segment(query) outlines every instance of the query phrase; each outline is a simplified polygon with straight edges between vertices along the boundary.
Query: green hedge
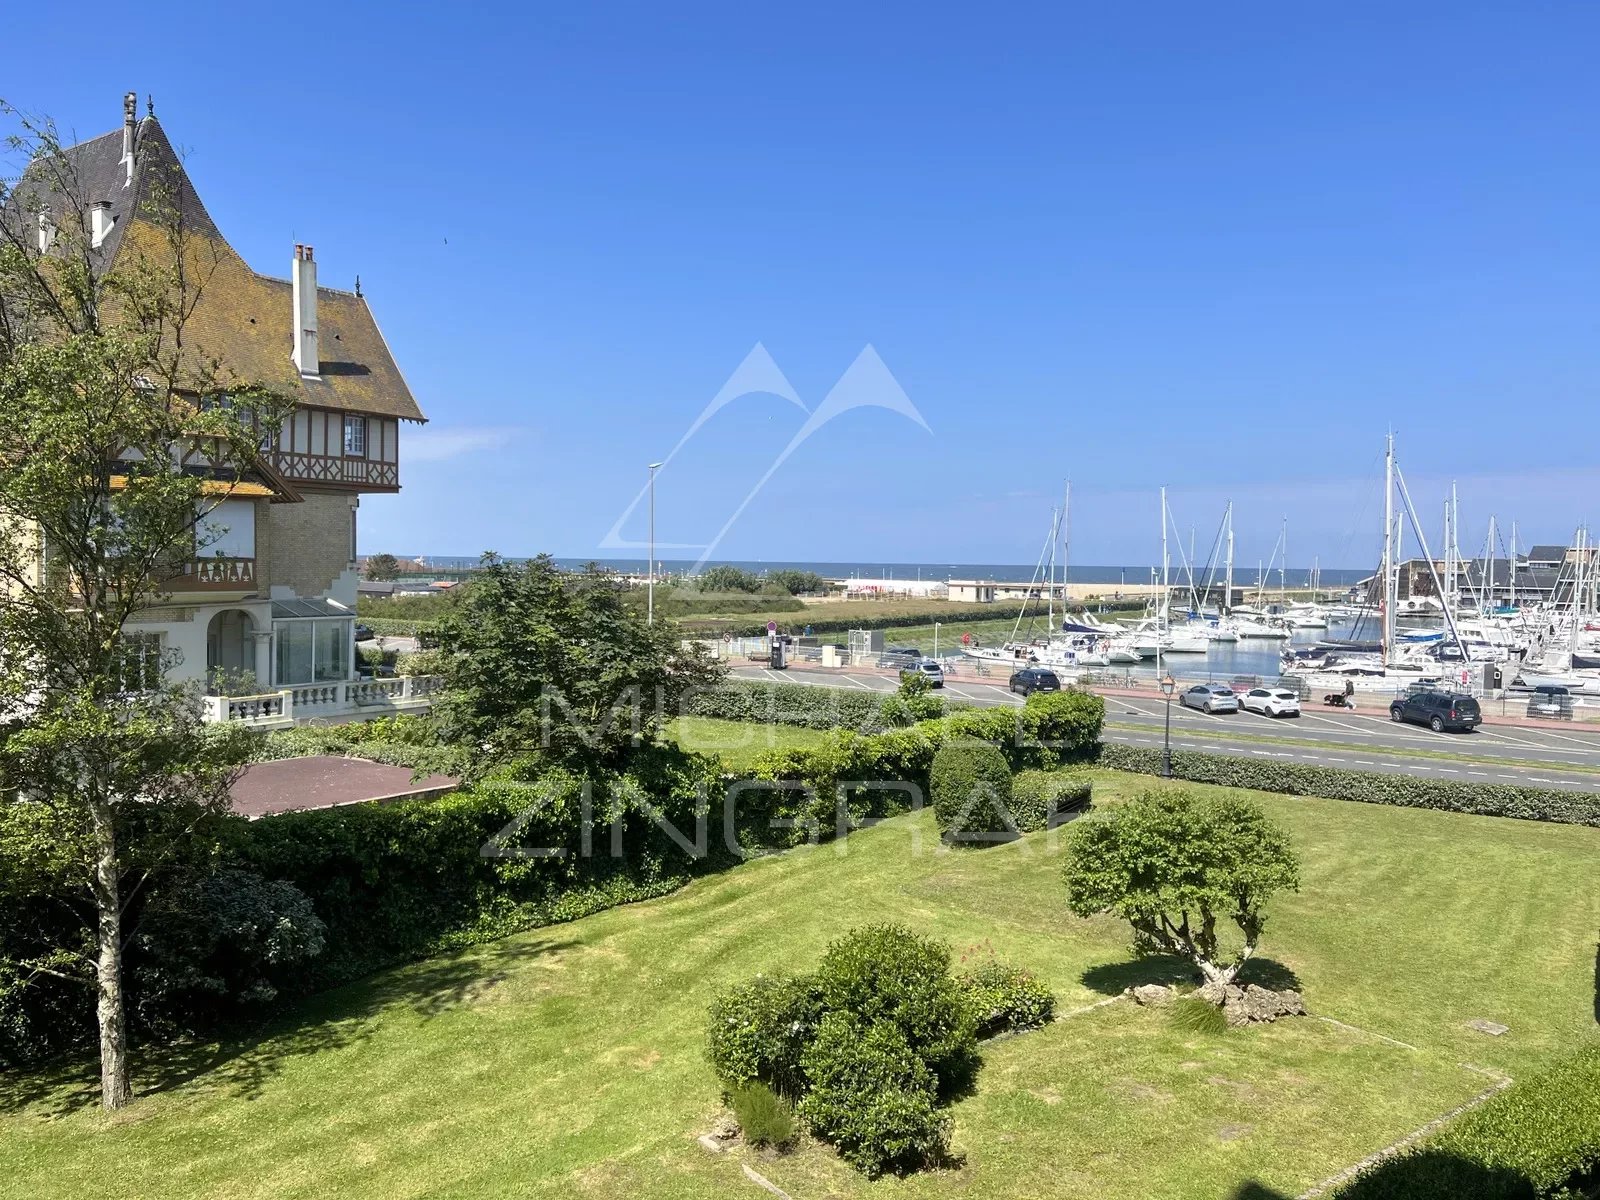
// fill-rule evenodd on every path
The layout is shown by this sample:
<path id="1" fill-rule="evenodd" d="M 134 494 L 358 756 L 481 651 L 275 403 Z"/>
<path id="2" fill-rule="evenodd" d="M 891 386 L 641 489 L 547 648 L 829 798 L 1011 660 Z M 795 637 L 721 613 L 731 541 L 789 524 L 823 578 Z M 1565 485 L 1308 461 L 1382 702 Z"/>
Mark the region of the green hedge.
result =
<path id="1" fill-rule="evenodd" d="M 932 758 L 929 788 L 936 818 L 943 839 L 958 844 L 989 844 L 1017 837 L 1019 832 L 1011 815 L 1012 771 L 999 748 L 987 742 L 951 741 L 941 745 Z"/>
<path id="2" fill-rule="evenodd" d="M 1584 1197 L 1600 1191 L 1600 1046 L 1592 1045 L 1543 1072 L 1519 1082 L 1466 1115 L 1423 1144 L 1369 1169 L 1336 1193 L 1340 1200 L 1522 1200 L 1533 1197 Z"/>
<path id="3" fill-rule="evenodd" d="M 1191 751 L 1172 751 L 1173 776 L 1187 781 L 1281 793 L 1567 824 L 1600 826 L 1600 795 L 1529 787 L 1450 781 Z M 1160 749 L 1106 743 L 1099 752 L 1098 764 L 1106 768 L 1155 775 L 1161 774 L 1162 754 Z"/>
<path id="4" fill-rule="evenodd" d="M 1035 770 L 1020 771 L 1013 777 L 1011 808 L 1018 829 L 1024 833 L 1042 830 L 1059 823 L 1059 818 L 1064 813 L 1089 807 L 1092 799 L 1092 782 L 1085 776 L 1076 772 Z"/>
<path id="5" fill-rule="evenodd" d="M 686 699 L 685 714 L 733 721 L 790 725 L 820 730 L 849 729 L 861 733 L 876 733 L 892 727 L 882 716 L 882 704 L 893 695 L 789 683 L 764 683 L 751 680 L 729 680 L 717 687 L 697 690 Z"/>

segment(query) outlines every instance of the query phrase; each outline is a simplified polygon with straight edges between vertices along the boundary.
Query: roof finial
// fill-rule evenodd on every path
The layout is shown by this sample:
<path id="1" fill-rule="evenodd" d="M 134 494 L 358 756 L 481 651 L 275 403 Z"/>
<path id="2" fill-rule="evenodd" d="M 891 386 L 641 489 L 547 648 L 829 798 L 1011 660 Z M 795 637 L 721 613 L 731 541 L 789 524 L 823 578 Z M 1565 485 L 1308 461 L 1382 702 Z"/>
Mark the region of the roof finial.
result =
<path id="1" fill-rule="evenodd" d="M 363 296 L 359 274 L 355 275 L 355 284 L 354 289 L 356 297 L 360 298 Z"/>
<path id="2" fill-rule="evenodd" d="M 147 93 L 147 116 L 153 118 L 154 114 L 153 105 L 153 95 Z"/>

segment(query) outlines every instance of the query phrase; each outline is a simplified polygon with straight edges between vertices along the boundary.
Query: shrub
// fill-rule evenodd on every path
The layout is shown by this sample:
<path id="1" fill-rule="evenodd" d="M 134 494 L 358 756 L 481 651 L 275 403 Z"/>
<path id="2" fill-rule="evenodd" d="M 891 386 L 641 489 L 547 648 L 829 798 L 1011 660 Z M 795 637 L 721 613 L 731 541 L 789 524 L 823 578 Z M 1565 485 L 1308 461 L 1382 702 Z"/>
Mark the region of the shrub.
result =
<path id="1" fill-rule="evenodd" d="M 910 1048 L 930 1068 L 946 1091 L 968 1078 L 976 1061 L 973 1018 L 950 972 L 950 952 L 948 946 L 895 925 L 877 925 L 856 929 L 831 943 L 815 975 L 817 989 L 826 1011 L 850 1013 L 868 1024 L 886 1022 L 898 1028 Z"/>
<path id="2" fill-rule="evenodd" d="M 930 777 L 930 791 L 938 824 L 946 842 L 986 844 L 1015 838 L 1018 829 L 1011 810 L 1012 790 L 1011 770 L 1000 750 L 987 742 L 948 742 L 934 753 Z"/>
<path id="3" fill-rule="evenodd" d="M 880 714 L 888 698 L 879 694 L 787 683 L 766 684 L 747 680 L 728 680 L 716 687 L 696 689 L 684 697 L 682 714 L 767 724 L 776 723 L 823 730 L 849 729 L 859 733 L 875 733 L 889 727 Z"/>
<path id="4" fill-rule="evenodd" d="M 1053 827 L 1061 822 L 1062 815 L 1068 812 L 1088 808 L 1092 797 L 1092 783 L 1085 775 L 1067 772 L 1053 772 L 1033 769 L 1019 772 L 1013 777 L 1011 811 L 1020 832 L 1032 832 Z"/>
<path id="5" fill-rule="evenodd" d="M 1592 1045 L 1537 1075 L 1521 1080 L 1421 1145 L 1369 1169 L 1337 1193 L 1340 1200 L 1451 1200 L 1466 1196 L 1495 1200 L 1592 1195 L 1600 1168 L 1600 1046 Z"/>
<path id="6" fill-rule="evenodd" d="M 708 1056 L 717 1075 L 731 1093 L 758 1083 L 790 1097 L 801 1095 L 806 1081 L 801 1065 L 802 1056 L 823 1016 L 817 988 L 811 977 L 759 976 L 720 994 L 711 1005 L 708 1033 Z"/>
<path id="7" fill-rule="evenodd" d="M 987 958 L 958 976 L 958 983 L 976 1026 L 977 1037 L 987 1038 L 1002 1032 L 1038 1028 L 1050 1022 L 1054 1011 L 1054 997 L 1044 985 L 1027 970 L 993 959 L 992 952 Z"/>
<path id="8" fill-rule="evenodd" d="M 824 1019 L 802 1062 L 812 1088 L 799 1103 L 799 1111 L 817 1136 L 834 1144 L 843 1158 L 868 1175 L 913 1169 L 939 1159 L 945 1151 L 946 1126 L 937 1113 L 937 1078 L 913 1050 L 900 1026 L 888 1020 L 869 1021 L 852 1012 L 832 1012 Z"/>
<path id="9" fill-rule="evenodd" d="M 437 649 L 427 649 L 397 655 L 395 665 L 397 673 L 402 676 L 418 676 L 442 674 L 444 667 L 444 653 Z"/>
<path id="10" fill-rule="evenodd" d="M 786 1147 L 792 1142 L 795 1134 L 795 1119 L 793 1110 L 787 1102 L 764 1083 L 754 1082 L 730 1090 L 730 1102 L 745 1140 L 752 1146 Z"/>
<path id="11" fill-rule="evenodd" d="M 1227 1018 L 1222 1008 L 1194 992 L 1179 997 L 1172 1003 L 1170 1016 L 1175 1025 L 1185 1031 L 1210 1035 L 1219 1035 L 1227 1032 Z"/>
<path id="12" fill-rule="evenodd" d="M 1504 785 L 1447 781 L 1191 751 L 1172 751 L 1173 777 L 1190 781 L 1294 795 L 1313 795 L 1327 798 L 1600 827 L 1600 796 L 1586 793 Z M 1161 750 L 1108 743 L 1099 749 L 1098 764 L 1107 768 L 1149 774 L 1161 774 Z"/>

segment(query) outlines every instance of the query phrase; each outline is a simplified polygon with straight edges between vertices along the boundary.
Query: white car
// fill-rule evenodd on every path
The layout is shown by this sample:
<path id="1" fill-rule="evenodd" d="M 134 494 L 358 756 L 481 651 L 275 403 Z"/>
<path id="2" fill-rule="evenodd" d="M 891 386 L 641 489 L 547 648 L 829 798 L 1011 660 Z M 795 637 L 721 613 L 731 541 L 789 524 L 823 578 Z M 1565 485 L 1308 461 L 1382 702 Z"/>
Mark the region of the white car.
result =
<path id="1" fill-rule="evenodd" d="M 1241 698 L 1241 704 L 1244 709 L 1272 717 L 1299 716 L 1301 712 L 1300 700 L 1295 692 L 1280 688 L 1256 688 L 1245 692 Z"/>

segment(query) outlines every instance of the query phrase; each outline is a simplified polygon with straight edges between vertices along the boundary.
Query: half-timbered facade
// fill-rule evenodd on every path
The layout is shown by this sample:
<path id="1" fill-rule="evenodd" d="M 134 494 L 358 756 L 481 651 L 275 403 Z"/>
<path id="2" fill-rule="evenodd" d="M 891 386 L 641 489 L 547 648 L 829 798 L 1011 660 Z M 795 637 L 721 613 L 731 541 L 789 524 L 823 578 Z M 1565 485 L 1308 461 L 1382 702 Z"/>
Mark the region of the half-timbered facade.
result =
<path id="1" fill-rule="evenodd" d="M 232 249 L 204 206 L 154 115 L 137 120 L 132 94 L 128 95 L 121 129 L 70 148 L 77 181 L 91 203 L 95 245 L 107 266 L 154 234 L 142 216 L 154 186 L 177 199 L 189 235 L 205 242 L 209 273 L 184 330 L 185 340 L 240 378 L 265 384 L 296 401 L 280 429 L 265 432 L 265 463 L 257 478 L 221 480 L 198 530 L 196 557 L 170 583 L 168 593 L 125 632 L 164 652 L 181 678 L 203 680 L 213 692 L 294 693 L 301 716 L 348 703 L 355 687 L 354 615 L 357 592 L 357 515 L 363 494 L 397 492 L 401 485 L 401 430 L 424 419 L 360 291 L 321 287 L 312 246 L 295 245 L 288 279 L 257 273 Z M 195 466 L 204 470 L 203 454 L 194 450 Z"/>

